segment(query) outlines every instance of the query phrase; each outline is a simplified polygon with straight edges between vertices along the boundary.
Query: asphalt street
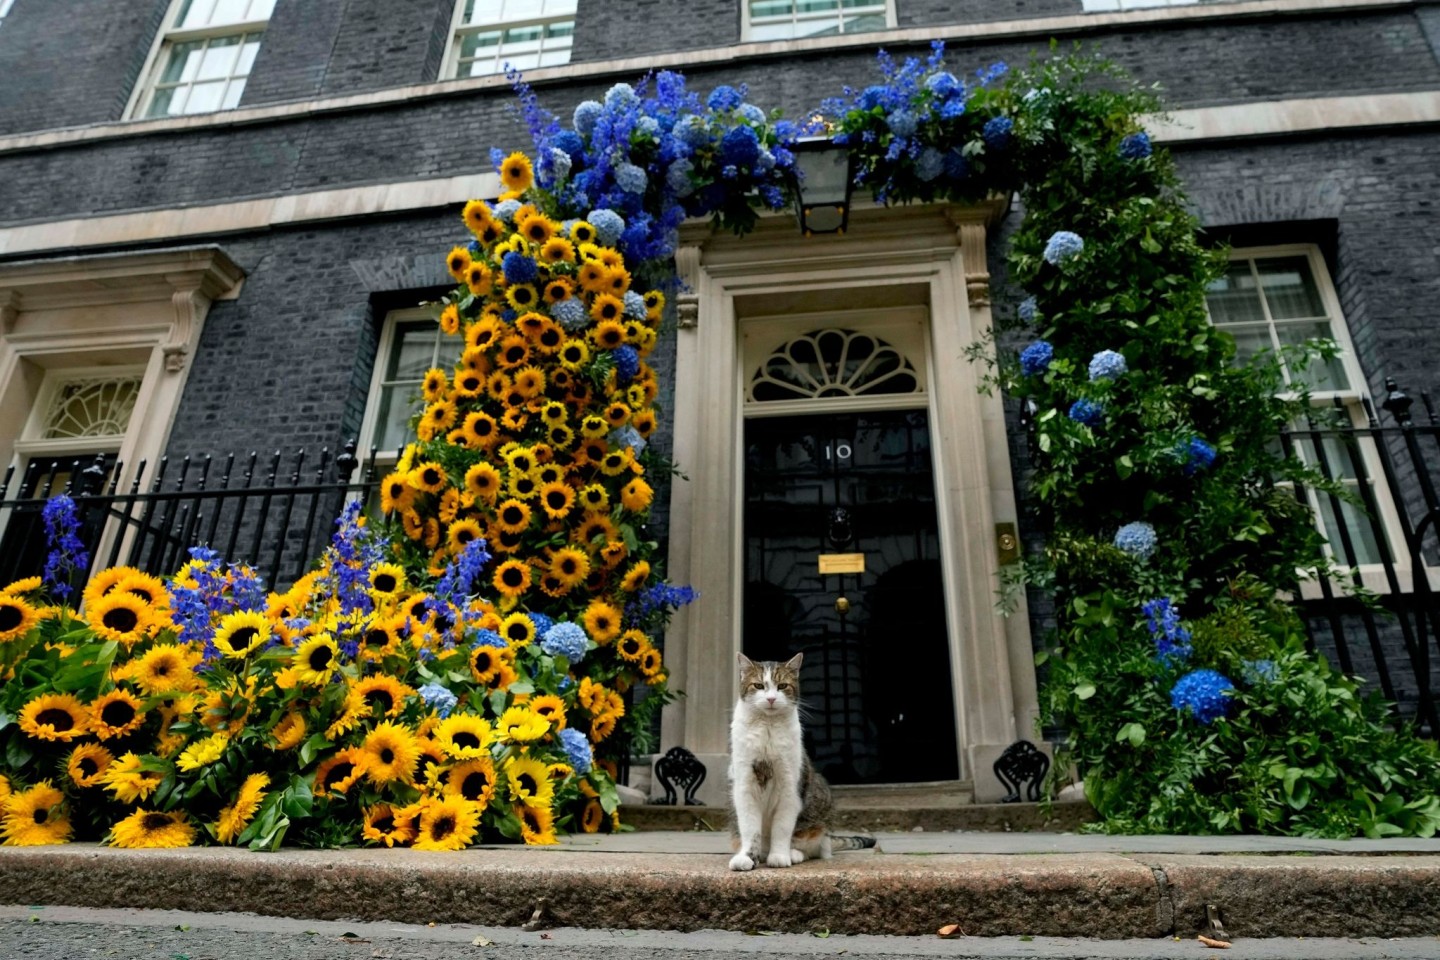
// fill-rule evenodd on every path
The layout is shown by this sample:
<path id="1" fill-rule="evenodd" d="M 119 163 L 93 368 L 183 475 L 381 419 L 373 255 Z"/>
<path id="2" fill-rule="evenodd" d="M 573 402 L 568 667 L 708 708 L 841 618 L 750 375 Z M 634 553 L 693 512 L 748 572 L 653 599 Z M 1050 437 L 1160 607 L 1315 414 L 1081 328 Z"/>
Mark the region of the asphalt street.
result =
<path id="1" fill-rule="evenodd" d="M 1210 957 L 1237 960 L 1429 960 L 1440 957 L 1440 938 L 1389 940 L 1278 939 L 1240 941 L 1221 954 L 1193 940 L 1103 941 L 1048 938 L 921 938 L 810 935 L 710 932 L 684 934 L 649 931 L 559 929 L 534 931 L 446 924 L 418 925 L 272 918 L 245 914 L 209 914 L 172 911 L 103 910 L 0 905 L 0 957 L 4 960 L 86 960 L 108 958 L 144 960 L 280 960 L 332 960 L 471 958 L 475 960 L 683 960 L 752 960 L 757 954 L 803 958 L 944 958 L 958 960 L 1163 960 Z"/>

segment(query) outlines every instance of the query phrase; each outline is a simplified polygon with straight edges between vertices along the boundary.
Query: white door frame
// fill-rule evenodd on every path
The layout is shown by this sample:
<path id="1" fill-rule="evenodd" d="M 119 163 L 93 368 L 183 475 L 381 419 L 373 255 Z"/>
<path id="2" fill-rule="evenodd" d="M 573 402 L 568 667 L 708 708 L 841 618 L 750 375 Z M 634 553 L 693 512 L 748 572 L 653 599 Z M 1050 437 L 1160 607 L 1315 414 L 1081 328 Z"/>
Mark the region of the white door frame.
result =
<path id="1" fill-rule="evenodd" d="M 1024 604 L 1007 619 L 996 611 L 999 570 L 995 524 L 1017 519 L 1001 398 L 978 392 L 980 370 L 965 357 L 965 348 L 990 328 L 985 230 L 1007 207 L 1002 201 L 972 207 L 932 205 L 854 210 L 845 236 L 802 238 L 788 217 L 765 217 L 752 234 L 740 239 L 687 226 L 676 261 L 687 292 L 679 296 L 674 412 L 674 460 L 690 479 L 672 485 L 668 576 L 674 582 L 691 584 L 701 593 L 698 602 L 676 613 L 665 640 L 672 686 L 687 694 L 662 715 L 662 748 L 683 744 L 718 772 L 727 761 L 728 719 L 739 686 L 734 657 L 741 647 L 743 500 L 741 319 L 767 313 L 766 304 L 809 296 L 859 306 L 892 302 L 924 305 L 928 310 L 928 400 L 961 778 L 975 781 L 977 800 L 996 799 L 1004 792 L 987 770 L 1000 751 L 1021 736 L 1032 736 L 1038 712 L 1032 649 Z M 708 778 L 701 799 L 723 796 L 723 777 Z"/>

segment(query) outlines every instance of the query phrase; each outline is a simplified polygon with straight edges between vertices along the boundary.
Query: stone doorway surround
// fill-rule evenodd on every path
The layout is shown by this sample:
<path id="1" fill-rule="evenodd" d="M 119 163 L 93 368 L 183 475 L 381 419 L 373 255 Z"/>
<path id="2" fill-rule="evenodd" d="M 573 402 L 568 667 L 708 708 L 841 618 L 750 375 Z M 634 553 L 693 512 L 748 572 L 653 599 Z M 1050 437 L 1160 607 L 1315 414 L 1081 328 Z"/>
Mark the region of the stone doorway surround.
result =
<path id="1" fill-rule="evenodd" d="M 684 227 L 677 262 L 684 289 L 679 296 L 674 412 L 674 460 L 689 479 L 672 485 L 668 579 L 697 588 L 701 599 L 676 613 L 665 638 L 665 655 L 673 687 L 686 695 L 663 712 L 661 751 L 682 745 L 704 760 L 709 772 L 698 799 L 716 805 L 727 803 L 728 730 L 731 711 L 739 690 L 734 656 L 741 647 L 743 516 L 742 397 L 748 371 L 742 368 L 742 323 L 746 317 L 921 305 L 928 311 L 928 407 L 935 458 L 936 492 L 961 779 L 973 781 L 977 802 L 997 801 L 1005 792 L 989 769 L 999 752 L 1018 738 L 1033 738 L 1038 708 L 1028 617 L 1023 603 L 1008 619 L 996 611 L 1000 569 L 995 524 L 1016 521 L 1017 513 L 1001 399 L 978 391 L 979 370 L 963 353 L 991 324 L 985 234 L 1009 207 L 1004 198 L 973 206 L 929 205 L 854 208 L 846 235 L 803 238 L 789 216 L 764 216 L 751 234 L 739 238 L 696 224 Z"/>

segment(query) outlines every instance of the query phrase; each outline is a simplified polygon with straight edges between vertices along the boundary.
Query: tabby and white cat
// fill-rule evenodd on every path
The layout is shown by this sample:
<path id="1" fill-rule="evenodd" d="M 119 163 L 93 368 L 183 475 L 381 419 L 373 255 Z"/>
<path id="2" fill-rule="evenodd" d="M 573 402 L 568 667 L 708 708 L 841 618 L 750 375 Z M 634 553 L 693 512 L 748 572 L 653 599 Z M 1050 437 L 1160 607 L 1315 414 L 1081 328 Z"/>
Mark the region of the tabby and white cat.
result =
<path id="1" fill-rule="evenodd" d="M 857 849 L 875 846 L 875 838 L 831 836 L 828 831 L 833 809 L 830 785 L 813 767 L 804 750 L 799 715 L 799 671 L 803 655 L 799 654 L 784 663 L 753 661 L 739 653 L 741 692 L 731 724 L 731 833 L 735 853 L 729 864 L 731 870 L 747 871 L 763 860 L 770 867 L 788 867 L 808 859 L 829 859 L 834 849 Z"/>

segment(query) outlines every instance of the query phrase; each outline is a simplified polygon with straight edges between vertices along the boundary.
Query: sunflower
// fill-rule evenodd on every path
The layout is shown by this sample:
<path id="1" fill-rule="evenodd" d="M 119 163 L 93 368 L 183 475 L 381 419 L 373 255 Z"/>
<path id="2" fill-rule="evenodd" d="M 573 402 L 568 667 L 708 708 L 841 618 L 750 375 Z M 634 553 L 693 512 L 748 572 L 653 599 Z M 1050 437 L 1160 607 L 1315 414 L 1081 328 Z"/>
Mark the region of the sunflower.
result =
<path id="1" fill-rule="evenodd" d="M 607 268 L 599 261 L 591 259 L 582 263 L 575 277 L 581 289 L 587 293 L 600 294 L 605 290 Z M 585 248 L 581 246 L 581 254 L 585 254 Z"/>
<path id="2" fill-rule="evenodd" d="M 27 702 L 20 712 L 19 725 L 23 732 L 37 739 L 68 742 L 87 733 L 89 729 L 90 718 L 89 711 L 80 701 L 70 694 L 43 694 Z"/>
<path id="3" fill-rule="evenodd" d="M 450 250 L 446 257 L 446 268 L 457 282 L 463 282 L 466 273 L 471 263 L 471 259 L 468 249 L 463 246 L 456 246 Z"/>
<path id="4" fill-rule="evenodd" d="M 101 779 L 102 784 L 122 802 L 133 803 L 146 799 L 161 783 L 165 775 L 163 771 L 152 769 L 142 769 L 142 758 L 133 752 L 128 752 L 110 765 Z"/>
<path id="5" fill-rule="evenodd" d="M 642 674 L 649 680 L 653 682 L 658 682 L 662 679 L 659 675 L 663 665 L 662 658 L 659 652 L 652 647 L 644 651 L 640 659 L 639 663 Z"/>
<path id="6" fill-rule="evenodd" d="M 20 596 L 37 591 L 44 584 L 41 576 L 31 576 L 14 581 L 7 586 L 0 590 L 0 595 Z M 3 802 L 4 797 L 0 795 L 0 802 Z"/>
<path id="7" fill-rule="evenodd" d="M 499 429 L 496 421 L 490 414 L 480 411 L 467 414 L 461 428 L 461 435 L 466 445 L 473 449 L 485 450 L 499 437 Z"/>
<path id="8" fill-rule="evenodd" d="M 532 712 L 553 724 L 555 730 L 564 730 L 567 724 L 564 702 L 560 697 L 550 694 L 543 694 L 531 698 L 526 704 Z"/>
<path id="9" fill-rule="evenodd" d="M 575 542 L 587 547 L 591 546 L 597 539 L 609 540 L 618 535 L 618 530 L 608 516 L 602 513 L 590 512 L 585 515 L 581 524 L 572 531 L 572 538 Z"/>
<path id="10" fill-rule="evenodd" d="M 563 329 L 547 318 L 545 325 L 534 335 L 534 343 L 537 351 L 545 356 L 551 356 L 557 352 L 566 339 Z"/>
<path id="11" fill-rule="evenodd" d="M 257 611 L 236 611 L 223 616 L 213 639 L 214 645 L 225 657 L 242 658 L 263 646 L 271 637 L 271 624 L 264 614 Z"/>
<path id="12" fill-rule="evenodd" d="M 553 814 L 548 805 L 537 805 L 521 804 L 516 807 L 515 811 L 520 821 L 523 839 L 527 845 L 553 845 L 558 843 L 553 824 Z"/>
<path id="13" fill-rule="evenodd" d="M 63 804 L 64 795 L 47 780 L 38 783 L 27 790 L 11 794 L 4 802 L 3 815 L 0 819 L 0 834 L 5 845 L 18 846 L 33 846 L 65 843 L 70 837 L 72 828 Z"/>
<path id="14" fill-rule="evenodd" d="M 292 661 L 297 670 L 296 678 L 299 682 L 312 686 L 321 686 L 329 682 L 331 676 L 338 665 L 339 647 L 335 640 L 328 634 L 319 634 L 303 642 L 293 655 Z"/>
<path id="15" fill-rule="evenodd" d="M 533 183 L 533 169 L 530 159 L 523 153 L 516 151 L 505 158 L 500 165 L 499 172 L 503 184 L 510 191 L 522 192 L 529 189 Z"/>
<path id="16" fill-rule="evenodd" d="M 498 528 L 504 531 L 517 533 L 522 532 L 529 527 L 532 515 L 531 508 L 525 503 L 516 499 L 508 499 L 499 504 L 496 512 L 495 521 Z"/>
<path id="17" fill-rule="evenodd" d="M 488 755 L 456 764 L 449 772 L 444 789 L 445 796 L 459 797 L 476 804 L 479 808 L 484 809 L 493 798 L 496 786 L 495 770 L 493 761 Z"/>
<path id="18" fill-rule="evenodd" d="M 499 365 L 508 370 L 513 370 L 524 365 L 529 362 L 531 346 L 528 340 L 520 334 L 516 333 L 506 337 L 501 341 L 496 359 Z"/>
<path id="19" fill-rule="evenodd" d="M 141 572 L 133 572 L 116 582 L 115 591 L 130 594 L 137 597 L 154 610 L 166 610 L 169 604 L 169 594 L 163 582 L 157 577 Z"/>
<path id="20" fill-rule="evenodd" d="M 505 325 L 503 321 L 495 317 L 487 315 L 466 328 L 465 339 L 468 348 L 482 350 L 491 346 L 495 343 L 504 335 Z"/>
<path id="21" fill-rule="evenodd" d="M 142 572 L 131 566 L 122 566 L 107 569 L 95 574 L 85 588 L 82 595 L 83 601 L 82 606 L 87 609 L 102 597 L 108 595 L 122 581 L 130 576 Z"/>
<path id="22" fill-rule="evenodd" d="M 584 341 L 577 339 L 568 339 L 560 346 L 559 355 L 562 366 L 567 369 L 574 371 L 580 370 L 590 359 L 590 352 L 588 346 Z"/>
<path id="23" fill-rule="evenodd" d="M 465 490 L 477 499 L 489 503 L 493 503 L 497 496 L 501 485 L 501 477 L 497 469 L 491 463 L 483 462 L 474 465 L 467 470 L 464 479 Z"/>
<path id="24" fill-rule="evenodd" d="M 270 776 L 264 773 L 252 773 L 244 780 L 233 803 L 220 811 L 217 821 L 211 825 L 211 830 L 216 840 L 223 844 L 233 843 L 243 832 L 255 815 L 266 795 L 265 790 L 270 784 Z"/>
<path id="25" fill-rule="evenodd" d="M 540 295 L 535 286 L 527 283 L 509 286 L 505 292 L 506 299 L 510 306 L 518 312 L 522 312 L 533 308 L 540 302 Z"/>
<path id="26" fill-rule="evenodd" d="M 434 732 L 434 741 L 450 758 L 461 760 L 489 757 L 488 749 L 494 738 L 494 732 L 489 722 L 483 718 L 472 714 L 452 714 L 437 725 Z"/>
<path id="27" fill-rule="evenodd" d="M 461 321 L 458 308 L 454 303 L 445 305 L 440 314 L 437 321 L 442 333 L 448 336 L 453 336 L 459 333 Z"/>
<path id="28" fill-rule="evenodd" d="M 554 237 L 558 229 L 558 225 L 542 214 L 536 213 L 516 222 L 517 233 L 531 244 L 542 246 Z M 542 249 L 541 258 L 551 262 L 561 258 L 546 257 Z M 568 241 L 562 241 L 568 245 Z"/>
<path id="29" fill-rule="evenodd" d="M 162 812 L 137 809 L 129 816 L 114 824 L 106 840 L 111 846 L 127 849 L 188 847 L 193 844 L 196 832 L 183 811 Z"/>
<path id="30" fill-rule="evenodd" d="M 643 478 L 635 477 L 621 489 L 621 501 L 625 508 L 633 512 L 639 513 L 649 508 L 653 499 L 653 489 Z"/>
<path id="31" fill-rule="evenodd" d="M 220 732 L 190 744 L 180 755 L 176 762 L 177 768 L 183 772 L 190 772 L 210 765 L 220 760 L 230 745 L 230 736 L 228 732 Z"/>
<path id="32" fill-rule="evenodd" d="M 527 646 L 536 638 L 536 626 L 533 620 L 526 614 L 517 612 L 510 615 L 502 621 L 499 632 L 510 645 L 511 649 L 518 649 Z"/>
<path id="33" fill-rule="evenodd" d="M 621 612 L 615 607 L 602 599 L 595 599 L 587 606 L 582 618 L 583 625 L 587 633 L 597 644 L 604 645 L 617 636 L 621 628 Z"/>
<path id="34" fill-rule="evenodd" d="M 638 662 L 649 644 L 649 640 L 643 632 L 634 629 L 623 632 L 616 644 L 616 651 L 623 659 L 633 662 Z"/>
<path id="35" fill-rule="evenodd" d="M 559 401 L 552 400 L 545 403 L 540 410 L 540 417 L 547 426 L 551 426 L 565 423 L 569 415 L 569 411 L 566 405 Z"/>
<path id="36" fill-rule="evenodd" d="M 576 244 L 587 243 L 594 243 L 598 235 L 596 229 L 586 220 L 577 220 L 570 226 L 570 237 Z"/>
<path id="37" fill-rule="evenodd" d="M 486 264 L 479 262 L 472 262 L 467 267 L 463 276 L 463 280 L 471 296 L 480 297 L 490 294 L 494 283 L 494 274 Z"/>
<path id="38" fill-rule="evenodd" d="M 589 557 L 582 551 L 569 546 L 556 551 L 552 557 L 549 566 L 550 573 L 556 577 L 565 589 L 571 589 L 583 582 L 591 567 Z"/>
<path id="39" fill-rule="evenodd" d="M 507 708 L 496 723 L 497 734 L 503 742 L 520 743 L 533 741 L 545 735 L 549 730 L 549 721 L 531 710 L 528 706 L 523 705 Z"/>
<path id="40" fill-rule="evenodd" d="M 91 716 L 91 731 L 101 740 L 124 736 L 136 730 L 144 723 L 145 715 L 141 702 L 135 695 L 124 689 L 118 687 L 93 701 L 90 708 Z"/>
<path id="41" fill-rule="evenodd" d="M 596 246 L 592 257 L 608 269 L 614 269 L 618 267 L 623 267 L 625 263 L 624 256 L 616 249 L 610 247 Z"/>
<path id="42" fill-rule="evenodd" d="M 307 730 L 307 725 L 303 714 L 297 711 L 291 711 L 271 728 L 270 735 L 275 741 L 271 749 L 285 751 L 296 748 L 304 741 Z"/>
<path id="43" fill-rule="evenodd" d="M 416 492 L 412 486 L 407 473 L 394 472 L 386 476 L 381 484 L 381 511 L 386 514 L 408 510 L 413 504 Z"/>
<path id="44" fill-rule="evenodd" d="M 646 584 L 652 569 L 647 561 L 641 560 L 634 563 L 621 580 L 621 590 L 632 593 L 638 591 Z"/>
<path id="45" fill-rule="evenodd" d="M 504 228 L 502 224 L 492 219 L 479 230 L 475 232 L 477 239 L 482 245 L 489 246 L 495 244 L 504 234 Z"/>
<path id="46" fill-rule="evenodd" d="M 317 796 L 344 794 L 367 772 L 367 767 L 370 757 L 362 748 L 353 746 L 341 750 L 321 763 L 315 771 L 313 792 Z"/>
<path id="47" fill-rule="evenodd" d="M 452 553 L 458 555 L 472 542 L 483 537 L 483 531 L 477 521 L 467 518 L 451 524 L 447 532 L 447 543 Z"/>
<path id="48" fill-rule="evenodd" d="M 379 724 L 366 736 L 361 748 L 367 756 L 366 777 L 373 785 L 382 787 L 394 781 L 413 783 L 415 768 L 419 759 L 419 745 L 412 731 L 403 725 L 387 721 Z"/>
<path id="49" fill-rule="evenodd" d="M 624 304 L 620 298 L 607 293 L 601 293 L 596 296 L 590 308 L 590 316 L 599 322 L 590 335 L 594 343 L 603 349 L 613 349 L 623 344 L 625 338 L 623 325 L 619 322 L 623 316 Z"/>
<path id="50" fill-rule="evenodd" d="M 468 658 L 470 670 L 475 680 L 483 684 L 488 684 L 495 679 L 511 656 L 506 648 L 491 646 L 482 644 L 472 649 Z"/>
<path id="51" fill-rule="evenodd" d="M 391 563 L 382 563 L 374 566 L 371 570 L 368 578 L 370 585 L 372 596 L 388 598 L 396 596 L 399 592 L 403 591 L 406 585 L 404 568 L 397 564 Z"/>
<path id="52" fill-rule="evenodd" d="M 615 477 L 624 473 L 630 466 L 633 461 L 629 447 L 618 450 L 613 450 L 606 453 L 599 460 L 599 467 L 602 473 L 608 476 Z"/>
<path id="53" fill-rule="evenodd" d="M 598 799 L 591 799 L 586 804 L 581 816 L 581 828 L 586 833 L 597 833 L 604 821 L 604 811 Z"/>
<path id="54" fill-rule="evenodd" d="M 146 696 L 153 696 L 175 689 L 192 689 L 196 683 L 196 677 L 192 669 L 193 663 L 188 649 L 176 644 L 163 644 L 150 648 L 143 656 L 132 662 L 134 666 L 131 679 Z"/>
<path id="55" fill-rule="evenodd" d="M 553 794 L 553 784 L 547 775 L 545 764 L 540 760 L 523 756 L 510 758 L 506 762 L 504 771 L 510 795 L 515 801 L 548 806 Z"/>
<path id="56" fill-rule="evenodd" d="M 511 559 L 505 561 L 497 567 L 492 578 L 492 584 L 499 593 L 508 598 L 517 598 L 531 587 L 531 572 L 528 565 L 518 560 Z"/>
<path id="57" fill-rule="evenodd" d="M 654 431 L 657 425 L 657 421 L 653 410 L 646 409 L 638 412 L 632 417 L 631 424 L 643 438 L 648 438 Z"/>
<path id="58" fill-rule="evenodd" d="M 364 823 L 362 830 L 362 838 L 377 843 L 383 842 L 387 847 L 407 844 L 414 840 L 416 834 L 414 810 L 408 807 L 396 807 L 388 803 L 380 803 L 363 810 Z"/>
<path id="59" fill-rule="evenodd" d="M 442 773 L 439 773 L 448 761 L 443 748 L 434 740 L 422 734 L 428 725 L 438 724 L 439 718 L 434 713 L 421 724 L 422 735 L 417 737 L 418 755 L 416 778 L 417 783 L 428 784 Z"/>
<path id="60" fill-rule="evenodd" d="M 462 218 L 467 227 L 473 232 L 478 233 L 483 229 L 485 225 L 493 221 L 493 216 L 490 206 L 482 200 L 469 200 L 462 211 Z"/>
<path id="61" fill-rule="evenodd" d="M 554 304 L 570 298 L 574 292 L 575 286 L 573 280 L 567 277 L 555 277 L 545 283 L 542 292 L 543 299 L 550 304 Z"/>
<path id="62" fill-rule="evenodd" d="M 628 291 L 631 283 L 631 274 L 623 266 L 612 266 L 606 273 L 606 290 L 614 296 L 621 297 Z"/>
<path id="63" fill-rule="evenodd" d="M 145 602 L 135 595 L 114 590 L 99 598 L 86 609 L 87 620 L 94 633 L 103 639 L 119 642 L 129 649 L 144 637 L 152 622 L 151 609 Z"/>
<path id="64" fill-rule="evenodd" d="M 486 378 L 484 374 L 475 370 L 457 371 L 453 387 L 455 396 L 464 399 L 473 399 L 481 395 L 485 388 Z"/>
<path id="65" fill-rule="evenodd" d="M 514 377 L 514 388 L 526 400 L 536 397 L 544 391 L 546 384 L 545 375 L 539 368 L 532 366 L 527 366 L 517 371 Z"/>
<path id="66" fill-rule="evenodd" d="M 429 404 L 425 409 L 417 426 L 417 430 L 423 441 L 450 429 L 456 423 L 458 416 L 458 410 L 454 403 L 448 400 L 443 400 Z"/>
<path id="67" fill-rule="evenodd" d="M 631 410 L 625 403 L 617 401 L 606 406 L 603 416 L 612 429 L 617 429 L 625 425 L 629 420 L 632 414 Z"/>
<path id="68" fill-rule="evenodd" d="M 575 492 L 573 488 L 562 482 L 557 481 L 543 485 L 539 491 L 541 504 L 549 518 L 553 520 L 562 520 L 570 513 L 575 501 Z"/>
<path id="69" fill-rule="evenodd" d="M 114 758 L 106 748 L 97 744 L 83 744 L 74 748 L 67 761 L 66 768 L 70 779 L 77 787 L 86 788 L 99 784 Z"/>
<path id="70" fill-rule="evenodd" d="M 457 797 L 429 797 L 421 802 L 417 837 L 412 845 L 415 850 L 461 850 L 474 841 L 479 825 L 481 810 L 478 805 Z"/>
<path id="71" fill-rule="evenodd" d="M 589 736 L 592 743 L 600 743 L 614 732 L 619 717 L 611 715 L 603 715 L 592 720 Z"/>
<path id="72" fill-rule="evenodd" d="M 508 492 L 522 500 L 531 498 L 537 493 L 539 484 L 531 474 L 513 474 L 508 485 Z"/>
<path id="73" fill-rule="evenodd" d="M 376 674 L 356 682 L 351 689 L 350 696 L 364 702 L 372 713 L 376 708 L 383 715 L 390 718 L 398 717 L 404 710 L 407 700 L 417 695 L 417 691 L 397 678 L 386 674 Z"/>
<path id="74" fill-rule="evenodd" d="M 408 478 L 410 483 L 418 490 L 434 494 L 440 493 L 447 485 L 447 476 L 443 466 L 432 461 L 426 461 L 414 467 L 410 472 Z"/>
<path id="75" fill-rule="evenodd" d="M 653 321 L 660 319 L 666 302 L 664 294 L 659 290 L 650 290 L 645 293 L 643 298 L 648 318 Z"/>

